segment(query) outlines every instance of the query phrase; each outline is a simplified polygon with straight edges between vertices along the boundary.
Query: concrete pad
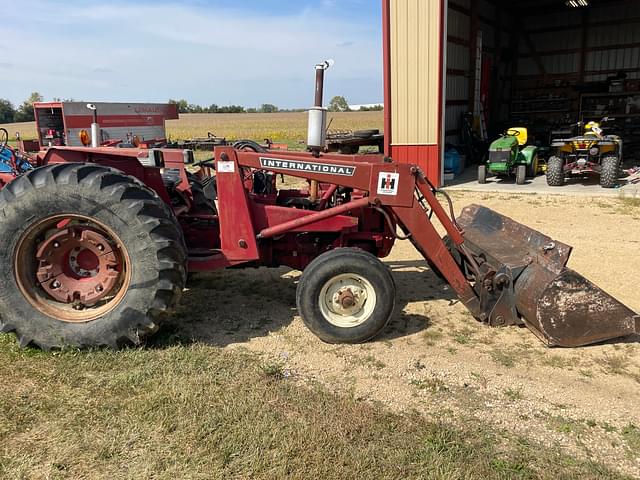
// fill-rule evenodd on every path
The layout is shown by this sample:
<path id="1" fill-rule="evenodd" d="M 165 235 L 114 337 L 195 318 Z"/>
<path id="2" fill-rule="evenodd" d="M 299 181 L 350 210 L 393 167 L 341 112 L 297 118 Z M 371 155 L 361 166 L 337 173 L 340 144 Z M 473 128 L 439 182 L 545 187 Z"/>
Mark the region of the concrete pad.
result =
<path id="1" fill-rule="evenodd" d="M 547 185 L 545 175 L 539 175 L 532 179 L 528 178 L 524 185 L 515 184 L 515 178 L 489 177 L 486 184 L 478 184 L 477 179 L 477 167 L 473 166 L 468 168 L 459 176 L 453 180 L 445 182 L 445 190 L 461 190 L 482 192 L 519 193 L 530 193 L 534 194 L 601 197 L 640 197 L 640 183 L 631 183 L 631 181 L 640 178 L 640 173 L 620 180 L 620 187 L 609 189 L 600 187 L 599 178 L 595 176 L 568 179 L 563 187 L 551 187 Z"/>

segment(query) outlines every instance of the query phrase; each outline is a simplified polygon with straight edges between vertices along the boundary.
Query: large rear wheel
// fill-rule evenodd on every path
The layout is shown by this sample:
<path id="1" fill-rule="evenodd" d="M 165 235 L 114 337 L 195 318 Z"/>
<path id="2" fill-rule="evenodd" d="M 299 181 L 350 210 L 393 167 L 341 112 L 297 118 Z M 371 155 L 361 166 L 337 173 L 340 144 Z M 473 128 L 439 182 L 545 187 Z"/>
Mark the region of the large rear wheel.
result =
<path id="1" fill-rule="evenodd" d="M 367 341 L 381 332 L 389 322 L 395 303 L 395 285 L 389 269 L 377 258 L 371 254 L 362 250 L 351 248 L 340 248 L 322 254 L 309 264 L 305 269 L 298 285 L 296 298 L 298 310 L 308 328 L 323 341 L 330 343 L 359 343 Z"/>
<path id="2" fill-rule="evenodd" d="M 117 347 L 128 343 L 139 344 L 144 337 L 156 331 L 163 316 L 178 300 L 185 282 L 186 255 L 182 233 L 171 211 L 153 191 L 117 170 L 89 164 L 59 164 L 39 168 L 13 181 L 0 192 L 0 215 L 3 219 L 0 241 L 4 248 L 0 252 L 0 331 L 16 333 L 22 347 L 33 344 L 45 349 L 69 347 Z"/>

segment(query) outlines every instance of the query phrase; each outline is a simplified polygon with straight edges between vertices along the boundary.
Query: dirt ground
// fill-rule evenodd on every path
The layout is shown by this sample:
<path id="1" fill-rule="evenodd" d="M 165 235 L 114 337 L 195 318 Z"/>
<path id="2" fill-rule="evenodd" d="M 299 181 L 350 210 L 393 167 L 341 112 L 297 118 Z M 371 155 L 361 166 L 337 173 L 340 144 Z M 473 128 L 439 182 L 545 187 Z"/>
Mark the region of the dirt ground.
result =
<path id="1" fill-rule="evenodd" d="M 577 349 L 548 349 L 526 328 L 491 329 L 474 320 L 448 287 L 433 274 L 409 241 L 398 242 L 390 257 L 383 261 L 392 269 L 397 287 L 397 305 L 391 324 L 380 337 L 364 345 L 342 346 L 323 344 L 305 328 L 295 309 L 295 287 L 299 272 L 282 269 L 258 269 L 223 271 L 194 277 L 171 330 L 177 339 L 193 340 L 231 349 L 244 348 L 262 355 L 265 361 L 281 365 L 284 372 L 302 382 L 316 381 L 354 396 L 382 403 L 398 412 L 416 410 L 428 416 L 458 422 L 486 421 L 501 430 L 559 448 L 579 458 L 596 460 L 633 476 L 640 476 L 640 338 L 635 337 Z M 575 247 L 569 265 L 634 310 L 640 313 L 640 292 L 637 275 L 640 265 L 640 204 L 623 200 L 454 192 L 457 211 L 469 203 L 481 203 Z"/>

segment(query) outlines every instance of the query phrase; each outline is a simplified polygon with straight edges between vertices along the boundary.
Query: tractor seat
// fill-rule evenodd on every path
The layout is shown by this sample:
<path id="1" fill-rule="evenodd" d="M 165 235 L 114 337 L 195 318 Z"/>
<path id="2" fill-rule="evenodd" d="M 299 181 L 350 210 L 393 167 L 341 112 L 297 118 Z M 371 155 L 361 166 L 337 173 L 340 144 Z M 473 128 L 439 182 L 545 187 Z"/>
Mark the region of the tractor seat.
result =
<path id="1" fill-rule="evenodd" d="M 165 187 L 168 191 L 173 191 L 181 182 L 181 177 L 180 170 L 176 169 L 165 169 L 161 175 L 163 183 Z"/>
<path id="2" fill-rule="evenodd" d="M 528 140 L 528 132 L 527 128 L 523 127 L 512 127 L 507 130 L 507 135 L 514 136 L 517 140 L 519 145 L 522 146 L 526 144 Z"/>

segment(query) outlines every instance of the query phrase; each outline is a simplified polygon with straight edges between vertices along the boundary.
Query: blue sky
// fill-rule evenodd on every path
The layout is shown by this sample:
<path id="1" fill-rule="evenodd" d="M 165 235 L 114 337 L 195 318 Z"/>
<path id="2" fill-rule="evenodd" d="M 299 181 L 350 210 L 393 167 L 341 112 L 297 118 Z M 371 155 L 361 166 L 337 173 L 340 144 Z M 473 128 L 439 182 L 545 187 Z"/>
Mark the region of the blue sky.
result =
<path id="1" fill-rule="evenodd" d="M 4 0 L 0 28 L 0 96 L 18 104 L 33 91 L 39 91 L 47 99 L 58 97 L 97 101 L 165 101 L 170 98 L 183 98 L 198 104 L 238 104 L 249 106 L 272 103 L 282 107 L 307 107 L 313 100 L 313 64 L 329 57 L 337 62 L 327 75 L 326 96 L 343 95 L 353 104 L 382 102 L 381 0 L 128 0 L 109 1 L 89 0 Z"/>

